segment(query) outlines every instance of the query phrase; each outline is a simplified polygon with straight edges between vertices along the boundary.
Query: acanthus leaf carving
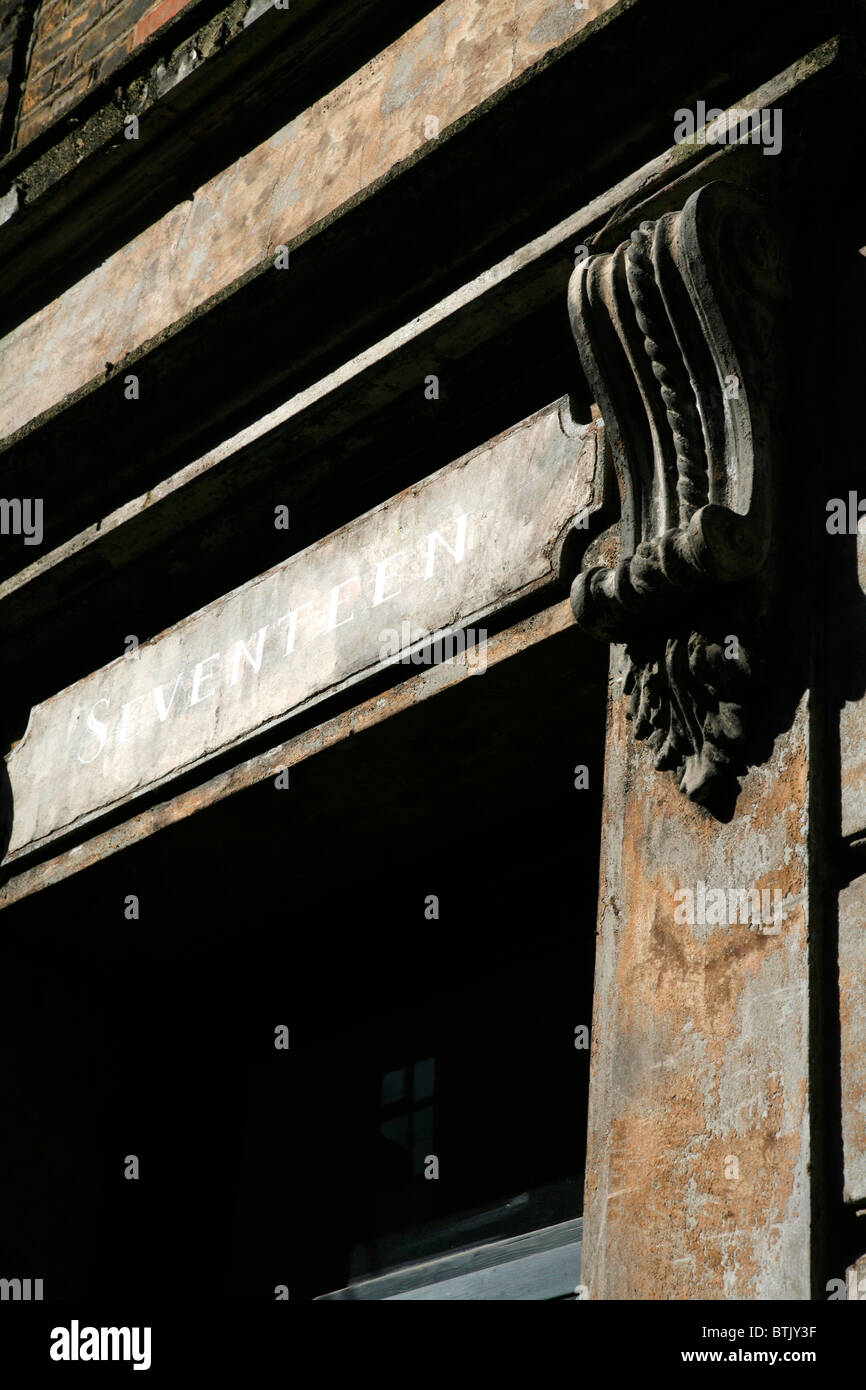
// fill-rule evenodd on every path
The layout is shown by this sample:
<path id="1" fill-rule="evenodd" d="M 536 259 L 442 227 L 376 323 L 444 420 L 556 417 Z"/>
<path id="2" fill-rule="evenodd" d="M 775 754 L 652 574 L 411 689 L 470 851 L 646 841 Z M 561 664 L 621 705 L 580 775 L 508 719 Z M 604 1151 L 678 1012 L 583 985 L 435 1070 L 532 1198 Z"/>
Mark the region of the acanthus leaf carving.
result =
<path id="1" fill-rule="evenodd" d="M 602 417 L 621 491 L 621 560 L 614 568 L 594 567 L 576 577 L 571 601 L 580 627 L 599 639 L 625 643 L 629 662 L 623 689 L 637 739 L 648 740 L 657 768 L 675 770 L 681 790 L 693 800 L 709 801 L 720 780 L 741 771 L 757 671 L 750 647 L 754 624 L 752 585 L 771 560 L 776 465 L 773 460 L 783 347 L 783 310 L 789 291 L 780 236 L 756 198 L 738 187 L 711 182 L 692 194 L 681 211 L 643 222 L 614 252 L 594 255 L 575 269 L 569 288 L 569 313 L 583 368 Z"/>

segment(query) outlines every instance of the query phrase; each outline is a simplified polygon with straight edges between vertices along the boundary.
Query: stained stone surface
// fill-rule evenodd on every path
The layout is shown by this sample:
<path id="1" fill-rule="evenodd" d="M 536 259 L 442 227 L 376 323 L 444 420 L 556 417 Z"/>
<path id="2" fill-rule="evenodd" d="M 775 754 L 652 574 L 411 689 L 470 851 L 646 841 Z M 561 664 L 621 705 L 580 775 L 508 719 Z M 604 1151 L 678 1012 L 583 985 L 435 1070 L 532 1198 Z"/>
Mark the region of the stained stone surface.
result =
<path id="1" fill-rule="evenodd" d="M 560 544 L 572 521 L 592 505 L 599 427 L 574 425 L 564 398 L 481 447 L 34 708 L 24 737 L 7 759 L 14 811 L 9 859 L 189 769 L 390 664 L 431 635 L 451 634 L 556 579 Z"/>

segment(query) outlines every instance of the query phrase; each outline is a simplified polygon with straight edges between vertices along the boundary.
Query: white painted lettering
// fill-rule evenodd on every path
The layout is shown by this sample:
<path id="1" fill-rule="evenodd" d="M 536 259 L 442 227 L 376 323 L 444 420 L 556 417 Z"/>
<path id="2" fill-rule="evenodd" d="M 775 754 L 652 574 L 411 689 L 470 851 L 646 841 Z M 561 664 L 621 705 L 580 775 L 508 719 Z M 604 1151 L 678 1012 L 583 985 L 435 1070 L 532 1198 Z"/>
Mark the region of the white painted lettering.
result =
<path id="1" fill-rule="evenodd" d="M 401 550 L 381 561 L 376 564 L 375 569 L 374 594 L 372 606 L 375 607 L 386 601 L 399 595 L 402 589 L 398 588 L 387 594 L 384 593 L 385 584 L 389 581 L 386 577 L 386 567 L 394 560 L 405 554 L 405 550 Z"/>
<path id="2" fill-rule="evenodd" d="M 427 540 L 427 555 L 425 571 L 425 580 L 434 576 L 436 545 L 437 541 L 443 546 L 457 563 L 463 561 L 465 550 L 465 544 L 468 514 L 461 514 L 456 521 L 457 531 L 454 550 L 449 545 L 438 531 L 431 532 Z"/>
<path id="3" fill-rule="evenodd" d="M 338 608 L 346 603 L 354 601 L 357 597 L 360 585 L 360 581 L 357 575 L 334 587 L 330 590 L 329 605 L 329 615 L 326 631 L 330 632 L 354 619 L 354 612 L 347 617 L 338 622 L 336 617 Z M 346 598 L 341 597 L 342 591 L 354 585 L 354 591 Z"/>
<path id="4" fill-rule="evenodd" d="M 285 651 L 286 656 L 292 653 L 294 649 L 298 618 L 299 614 L 313 605 L 311 601 L 304 604 L 284 615 L 278 621 L 277 626 L 281 626 L 284 622 L 288 622 L 287 639 Z"/>
<path id="5" fill-rule="evenodd" d="M 116 739 L 116 745 L 120 746 L 131 741 L 135 737 L 140 730 L 135 730 L 129 734 L 127 731 L 127 712 L 144 701 L 147 696 L 141 696 L 125 703 L 122 707 L 118 731 Z"/>
<path id="6" fill-rule="evenodd" d="M 202 682 L 216 678 L 215 673 L 205 673 L 204 668 L 211 663 L 219 660 L 220 653 L 216 653 L 200 662 L 194 667 L 190 703 L 191 707 L 215 694 L 215 690 L 209 690 L 203 695 L 199 693 Z"/>
<path id="7" fill-rule="evenodd" d="M 108 698 L 104 697 L 95 702 L 87 719 L 87 728 L 99 738 L 99 745 L 94 753 L 88 758 L 84 758 L 78 753 L 78 760 L 83 764 L 87 764 L 95 760 L 103 750 L 107 737 L 107 724 L 95 718 L 95 711 L 98 706 L 104 704 L 108 709 L 109 703 Z"/>
<path id="8" fill-rule="evenodd" d="M 171 709 L 177 690 L 182 678 L 182 673 L 179 673 L 172 687 L 170 699 L 167 706 L 163 692 L 164 686 L 161 685 L 154 688 L 153 693 L 155 708 L 161 723 L 165 721 Z"/>
<path id="9" fill-rule="evenodd" d="M 243 640 L 237 641 L 234 647 L 231 672 L 230 685 L 236 684 L 240 676 L 241 665 L 245 660 L 257 674 L 260 670 L 263 655 L 264 639 L 269 626 L 265 625 L 258 632 L 255 640 L 257 644 L 255 656 L 251 656 Z"/>

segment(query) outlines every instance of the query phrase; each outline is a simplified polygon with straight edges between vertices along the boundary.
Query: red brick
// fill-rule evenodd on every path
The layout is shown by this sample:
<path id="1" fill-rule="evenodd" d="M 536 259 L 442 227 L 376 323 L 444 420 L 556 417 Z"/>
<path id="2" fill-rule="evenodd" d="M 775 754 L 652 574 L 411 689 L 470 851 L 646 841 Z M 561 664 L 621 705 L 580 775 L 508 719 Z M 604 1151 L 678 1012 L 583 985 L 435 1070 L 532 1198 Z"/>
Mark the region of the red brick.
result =
<path id="1" fill-rule="evenodd" d="M 160 0 L 159 4 L 140 20 L 136 26 L 134 36 L 134 44 L 137 45 L 141 43 L 159 28 L 175 16 L 190 0 Z"/>
<path id="2" fill-rule="evenodd" d="M 38 105 L 31 99 L 35 84 L 30 82 L 25 90 L 22 113 L 16 144 L 18 149 L 54 122 L 82 97 L 92 84 L 92 77 L 88 71 L 74 79 L 54 88 L 49 94 L 41 98 Z M 54 69 L 46 77 L 53 77 Z"/>
<path id="3" fill-rule="evenodd" d="M 118 40 L 109 51 L 101 55 L 95 65 L 95 83 L 100 82 L 118 66 L 131 51 L 133 46 L 133 34 L 129 31 Z"/>
<path id="4" fill-rule="evenodd" d="M 128 14 L 128 5 L 117 6 L 115 11 L 104 19 L 86 35 L 78 49 L 79 65 L 83 65 L 111 48 L 114 43 L 125 33 L 131 31 L 135 19 Z"/>
<path id="5" fill-rule="evenodd" d="M 29 77 L 24 90 L 21 107 L 22 114 L 26 114 L 47 98 L 51 90 L 55 76 L 55 68 L 49 68 Z"/>
<path id="6" fill-rule="evenodd" d="M 40 7 L 35 33 L 35 46 L 39 45 L 43 39 L 47 38 L 63 25 L 66 15 L 67 5 L 65 0 L 49 0 Z"/>
<path id="7" fill-rule="evenodd" d="M 34 44 L 30 66 L 30 72 L 31 76 L 42 70 L 51 66 L 65 55 L 71 53 L 73 45 L 65 29 L 61 28 L 53 34 Z"/>
<path id="8" fill-rule="evenodd" d="M 88 4 L 71 9 L 67 16 L 60 32 L 64 35 L 69 43 L 74 43 L 99 21 L 100 15 L 98 5 Z"/>
<path id="9" fill-rule="evenodd" d="M 63 88 L 52 93 L 50 104 L 50 121 L 56 120 L 78 100 L 92 85 L 91 73 L 83 73 L 75 80 L 69 83 Z"/>

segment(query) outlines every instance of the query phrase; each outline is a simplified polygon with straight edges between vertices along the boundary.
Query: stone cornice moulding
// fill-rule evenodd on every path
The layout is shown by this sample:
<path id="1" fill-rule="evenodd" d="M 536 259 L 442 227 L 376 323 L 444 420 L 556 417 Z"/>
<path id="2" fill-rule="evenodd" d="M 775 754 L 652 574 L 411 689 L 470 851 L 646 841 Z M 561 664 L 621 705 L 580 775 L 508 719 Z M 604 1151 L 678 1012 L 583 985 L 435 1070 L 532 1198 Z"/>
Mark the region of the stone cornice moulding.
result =
<path id="1" fill-rule="evenodd" d="M 591 256 L 575 269 L 568 291 L 569 312 L 582 365 L 603 419 L 621 494 L 621 560 L 614 568 L 592 567 L 574 579 L 571 601 L 578 624 L 594 638 L 627 644 L 626 693 L 637 739 L 648 739 L 658 769 L 675 770 L 681 791 L 696 801 L 709 801 L 723 779 L 741 771 L 747 730 L 744 715 L 755 673 L 744 634 L 751 630 L 743 589 L 764 573 L 772 554 L 784 311 L 790 292 L 781 237 L 757 197 L 741 188 L 716 181 L 689 196 L 682 211 L 644 222 L 614 252 Z"/>

